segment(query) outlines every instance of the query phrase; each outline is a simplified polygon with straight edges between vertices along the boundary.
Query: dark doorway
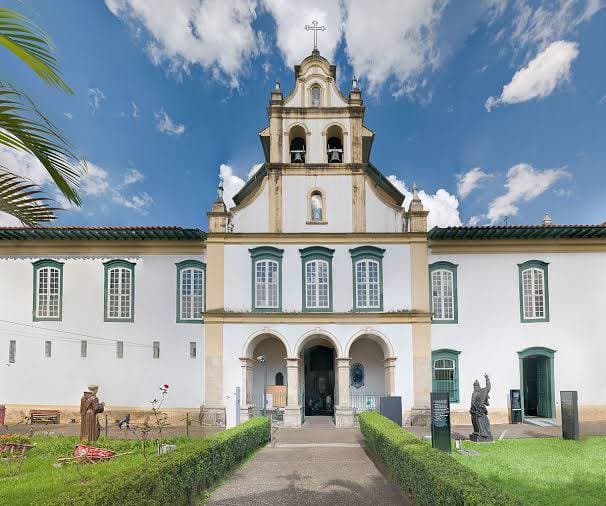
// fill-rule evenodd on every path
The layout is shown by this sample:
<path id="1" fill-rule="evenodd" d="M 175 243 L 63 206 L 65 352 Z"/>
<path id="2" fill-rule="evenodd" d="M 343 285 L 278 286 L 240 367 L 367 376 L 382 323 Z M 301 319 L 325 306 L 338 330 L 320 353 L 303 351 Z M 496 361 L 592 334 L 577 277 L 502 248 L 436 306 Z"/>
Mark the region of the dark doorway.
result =
<path id="1" fill-rule="evenodd" d="M 331 416 L 334 414 L 334 386 L 335 382 L 334 361 L 334 349 L 319 345 L 304 350 L 305 389 L 305 416 L 314 416 L 318 415 Z"/>
<path id="2" fill-rule="evenodd" d="M 533 355 L 523 359 L 523 380 L 524 412 L 525 416 L 533 416 L 550 418 L 554 416 L 551 409 L 552 403 L 551 380 L 551 364 L 548 357 L 539 355 Z"/>

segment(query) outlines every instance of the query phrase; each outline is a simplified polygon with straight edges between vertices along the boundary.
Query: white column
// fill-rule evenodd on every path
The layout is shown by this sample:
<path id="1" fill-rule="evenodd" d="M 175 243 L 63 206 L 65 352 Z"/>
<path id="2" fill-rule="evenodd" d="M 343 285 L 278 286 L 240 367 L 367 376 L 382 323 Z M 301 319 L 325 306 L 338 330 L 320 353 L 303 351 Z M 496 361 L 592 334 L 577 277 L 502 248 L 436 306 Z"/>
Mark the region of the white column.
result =
<path id="1" fill-rule="evenodd" d="M 291 358 L 286 358 L 287 374 L 287 405 L 284 414 L 284 427 L 299 427 L 301 424 L 301 407 L 299 404 L 299 359 L 290 357 Z"/>
<path id="2" fill-rule="evenodd" d="M 342 428 L 353 427 L 354 418 L 350 403 L 350 358 L 346 357 L 347 358 L 336 358 L 337 365 L 338 399 L 338 404 L 335 411 L 335 423 L 337 427 Z"/>
<path id="3" fill-rule="evenodd" d="M 255 360 L 251 358 L 244 357 L 240 358 L 241 366 L 241 386 L 240 409 L 240 421 L 243 422 L 250 418 L 252 410 L 252 405 L 250 402 L 252 398 L 253 388 L 253 375 Z"/>
<path id="4" fill-rule="evenodd" d="M 384 390 L 385 395 L 390 396 L 395 395 L 395 373 L 396 357 L 389 357 L 384 359 Z"/>

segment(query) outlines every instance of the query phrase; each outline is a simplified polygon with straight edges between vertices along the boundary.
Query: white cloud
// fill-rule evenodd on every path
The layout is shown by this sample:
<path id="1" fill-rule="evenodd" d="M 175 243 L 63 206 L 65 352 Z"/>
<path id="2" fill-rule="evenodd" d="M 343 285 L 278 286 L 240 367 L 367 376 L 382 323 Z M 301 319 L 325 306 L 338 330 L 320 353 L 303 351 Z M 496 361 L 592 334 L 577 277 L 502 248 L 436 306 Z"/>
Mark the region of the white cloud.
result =
<path id="1" fill-rule="evenodd" d="M 223 184 L 224 191 L 223 195 L 223 199 L 227 207 L 230 208 L 236 206 L 233 200 L 233 196 L 244 186 L 245 182 L 243 179 L 234 174 L 232 167 L 226 164 L 221 164 L 219 170 L 219 176 Z"/>
<path id="2" fill-rule="evenodd" d="M 86 173 L 80 178 L 80 190 L 83 195 L 88 196 L 97 196 L 105 194 L 107 191 L 109 186 L 108 175 L 107 171 L 99 166 L 88 161 L 86 165 L 87 168 Z"/>
<path id="3" fill-rule="evenodd" d="M 139 107 L 137 105 L 134 101 L 131 101 L 131 116 L 133 119 L 137 119 L 140 115 L 139 111 Z"/>
<path id="4" fill-rule="evenodd" d="M 435 194 L 429 194 L 422 190 L 417 192 L 425 210 L 429 211 L 428 220 L 428 229 L 438 226 L 442 227 L 449 226 L 458 226 L 462 225 L 458 209 L 459 202 L 456 196 L 452 195 L 444 189 L 438 189 Z M 406 187 L 405 183 L 394 175 L 389 175 L 388 180 L 405 195 L 405 206 L 409 205 L 412 198 L 412 192 Z"/>
<path id="5" fill-rule="evenodd" d="M 185 126 L 177 122 L 173 121 L 163 109 L 159 110 L 161 111 L 154 113 L 156 120 L 156 126 L 159 131 L 168 135 L 174 135 L 179 136 L 185 132 Z"/>
<path id="6" fill-rule="evenodd" d="M 50 176 L 42 164 L 34 156 L 27 152 L 13 149 L 0 144 L 0 166 L 13 173 L 23 177 L 38 185 L 42 185 L 51 181 Z"/>
<path id="7" fill-rule="evenodd" d="M 126 186 L 131 185 L 143 180 L 145 176 L 138 169 L 133 168 L 126 172 L 124 175 L 121 186 L 123 187 Z"/>
<path id="8" fill-rule="evenodd" d="M 464 199 L 475 189 L 479 187 L 483 182 L 492 177 L 492 175 L 486 172 L 479 167 L 475 167 L 467 171 L 466 173 L 457 175 L 457 191 L 460 197 Z"/>
<path id="9" fill-rule="evenodd" d="M 526 163 L 521 163 L 511 167 L 508 172 L 505 186 L 507 190 L 506 193 L 496 198 L 490 203 L 486 217 L 491 223 L 495 223 L 507 216 L 516 216 L 519 210 L 518 204 L 521 202 L 527 202 L 534 199 L 543 193 L 559 180 L 570 175 L 566 169 L 562 168 L 539 170 Z"/>
<path id="10" fill-rule="evenodd" d="M 570 75 L 571 64 L 579 53 L 578 45 L 574 42 L 558 41 L 551 44 L 541 52 L 523 68 L 516 72 L 511 81 L 504 87 L 500 97 L 489 97 L 484 105 L 489 112 L 493 107 L 504 104 L 511 104 L 523 102 L 535 99 L 541 99 L 549 95 L 554 91 L 558 84 L 569 79 Z"/>
<path id="11" fill-rule="evenodd" d="M 129 197 L 125 196 L 118 191 L 114 191 L 112 195 L 112 201 L 117 204 L 124 207 L 135 210 L 137 212 L 144 215 L 148 213 L 150 208 L 153 203 L 153 198 L 146 192 L 135 194 Z"/>
<path id="12" fill-rule="evenodd" d="M 601 0 L 562 0 L 551 2 L 540 2 L 524 0 L 517 0 L 514 5 L 514 16 L 512 26 L 511 43 L 517 48 L 527 47 L 543 49 L 551 42 L 562 39 L 570 34 L 582 23 L 588 20 L 604 6 Z"/>
<path id="13" fill-rule="evenodd" d="M 247 174 L 247 179 L 249 179 L 254 176 L 259 169 L 260 169 L 263 164 L 261 163 L 257 163 L 259 164 L 254 164 Z"/>
<path id="14" fill-rule="evenodd" d="M 4 212 L 0 211 L 0 226 L 3 227 L 22 227 L 24 226 L 18 219 L 11 215 Z"/>
<path id="15" fill-rule="evenodd" d="M 170 70 L 177 73 L 188 72 L 192 65 L 198 65 L 211 72 L 213 76 L 234 88 L 239 87 L 239 78 L 244 72 L 246 62 L 252 57 L 262 52 L 264 48 L 264 36 L 253 29 L 252 23 L 256 16 L 257 1 L 251 0 L 182 0 L 162 1 L 136 0 L 105 0 L 105 4 L 112 13 L 126 22 L 144 26 L 151 36 L 146 50 L 151 61 L 157 65 L 167 61 Z"/>
<path id="16" fill-rule="evenodd" d="M 424 70 L 437 67 L 439 60 L 437 26 L 446 3 L 444 0 L 420 0 L 413 2 L 402 2 L 398 0 L 383 0 L 379 6 L 356 0 L 345 0 L 347 15 L 344 27 L 347 54 L 356 74 L 365 77 L 368 81 L 370 93 L 376 93 L 377 89 L 391 76 L 395 78 L 404 94 L 408 94 L 411 88 L 415 89 L 419 77 Z"/>
<path id="17" fill-rule="evenodd" d="M 326 30 L 318 33 L 318 48 L 323 56 L 332 61 L 335 50 L 341 38 L 343 15 L 344 10 L 339 0 L 309 0 L 298 4 L 296 8 L 296 16 L 294 11 L 292 2 L 281 0 L 263 0 L 263 4 L 273 17 L 276 24 L 276 41 L 286 63 L 290 67 L 300 63 L 302 59 L 311 54 L 313 47 L 313 36 L 312 32 L 307 33 L 303 30 L 305 25 L 310 25 L 313 20 L 317 20 L 320 26 L 325 26 Z"/>
<path id="18" fill-rule="evenodd" d="M 69 112 L 66 112 L 63 114 L 66 119 L 71 120 L 73 119 L 73 113 Z"/>
<path id="19" fill-rule="evenodd" d="M 94 115 L 99 108 L 100 108 L 101 104 L 106 98 L 103 92 L 98 88 L 90 88 L 88 91 L 89 107 L 92 115 Z"/>

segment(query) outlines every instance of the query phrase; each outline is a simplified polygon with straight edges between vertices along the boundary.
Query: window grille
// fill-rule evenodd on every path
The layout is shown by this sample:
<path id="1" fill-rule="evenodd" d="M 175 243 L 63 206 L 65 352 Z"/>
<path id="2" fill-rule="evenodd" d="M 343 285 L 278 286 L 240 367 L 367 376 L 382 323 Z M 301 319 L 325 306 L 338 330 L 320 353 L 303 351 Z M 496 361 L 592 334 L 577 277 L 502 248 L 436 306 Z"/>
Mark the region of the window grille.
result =
<path id="1" fill-rule="evenodd" d="M 180 312 L 179 316 L 181 320 L 198 320 L 202 319 L 204 310 L 204 269 L 195 267 L 181 268 L 179 279 L 180 286 L 179 291 L 180 302 L 179 307 Z"/>
<path id="2" fill-rule="evenodd" d="M 116 344 L 116 358 L 121 359 L 124 357 L 124 342 L 122 341 L 117 341 Z"/>
<path id="3" fill-rule="evenodd" d="M 305 263 L 305 284 L 306 308 L 329 308 L 330 304 L 329 289 L 330 291 L 329 280 L 329 262 L 322 260 L 312 260 Z"/>
<path id="4" fill-rule="evenodd" d="M 459 402 L 458 369 L 458 351 L 443 350 L 442 351 L 433 353 L 433 375 L 432 388 L 434 392 L 449 392 L 450 402 Z"/>
<path id="5" fill-rule="evenodd" d="M 357 308 L 380 308 L 380 289 L 379 262 L 374 260 L 361 260 L 356 263 L 356 286 Z"/>
<path id="6" fill-rule="evenodd" d="M 520 317 L 522 322 L 545 322 L 549 321 L 549 301 L 548 278 L 548 264 L 544 262 L 536 260 L 530 260 L 519 265 L 519 286 L 520 308 Z"/>
<path id="7" fill-rule="evenodd" d="M 81 340 L 80 354 L 81 358 L 86 358 L 87 356 L 87 352 L 88 344 L 86 340 Z"/>
<path id="8" fill-rule="evenodd" d="M 192 358 L 192 359 L 197 357 L 197 343 L 195 342 L 190 342 L 190 358 Z"/>
<path id="9" fill-rule="evenodd" d="M 62 292 L 62 264 L 53 260 L 41 260 L 34 263 L 34 320 L 61 320 Z"/>
<path id="10" fill-rule="evenodd" d="M 160 342 L 158 341 L 153 341 L 153 359 L 159 359 L 160 357 Z"/>
<path id="11" fill-rule="evenodd" d="M 16 341 L 14 340 L 10 340 L 9 343 L 9 364 L 15 363 L 16 361 Z"/>
<path id="12" fill-rule="evenodd" d="M 46 341 L 45 342 L 45 356 L 46 358 L 50 358 L 52 353 L 52 342 L 48 340 Z"/>
<path id="13" fill-rule="evenodd" d="M 260 260 L 256 262 L 256 297 L 255 306 L 258 308 L 279 308 L 279 303 L 278 299 L 279 291 L 279 271 L 278 262 L 271 260 Z"/>

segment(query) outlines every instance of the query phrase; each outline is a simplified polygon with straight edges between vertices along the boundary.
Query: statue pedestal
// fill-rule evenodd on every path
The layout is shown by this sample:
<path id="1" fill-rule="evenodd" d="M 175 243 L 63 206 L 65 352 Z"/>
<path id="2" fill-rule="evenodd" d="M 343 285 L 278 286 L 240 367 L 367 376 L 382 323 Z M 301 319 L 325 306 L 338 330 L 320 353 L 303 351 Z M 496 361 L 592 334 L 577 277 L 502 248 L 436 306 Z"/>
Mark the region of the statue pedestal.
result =
<path id="1" fill-rule="evenodd" d="M 476 433 L 472 433 L 471 435 L 470 433 L 470 441 L 483 443 L 488 442 L 492 442 L 494 437 L 490 436 L 486 437 Z"/>

